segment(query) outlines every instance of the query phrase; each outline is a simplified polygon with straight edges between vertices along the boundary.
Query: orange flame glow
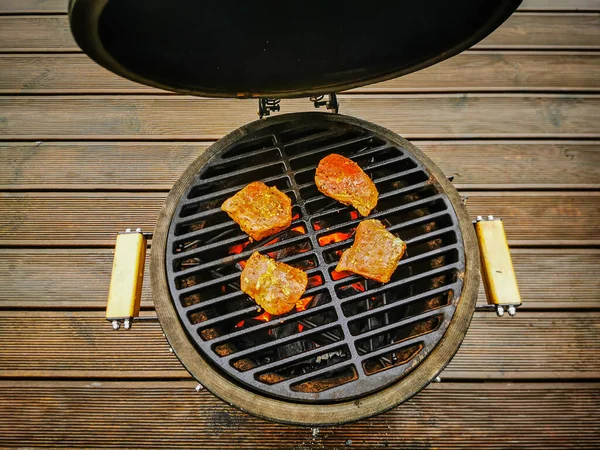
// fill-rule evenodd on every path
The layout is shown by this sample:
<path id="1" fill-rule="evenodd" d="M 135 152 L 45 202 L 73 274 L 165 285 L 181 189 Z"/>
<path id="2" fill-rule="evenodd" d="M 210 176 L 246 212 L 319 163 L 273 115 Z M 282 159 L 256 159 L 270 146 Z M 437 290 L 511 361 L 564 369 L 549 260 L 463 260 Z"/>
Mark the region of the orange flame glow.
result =
<path id="1" fill-rule="evenodd" d="M 331 278 L 335 281 L 340 279 L 345 278 L 351 275 L 352 275 L 352 273 L 348 271 L 337 271 L 335 270 L 331 272 Z"/>
<path id="2" fill-rule="evenodd" d="M 327 235 L 321 236 L 318 240 L 320 245 L 323 246 L 338 242 L 344 241 L 345 240 L 352 236 L 352 232 L 342 233 L 344 232 L 336 232 L 338 233 L 334 233 Z"/>
<path id="3" fill-rule="evenodd" d="M 298 232 L 296 233 L 302 234 L 306 234 L 306 232 L 305 228 L 301 225 L 300 225 L 291 229 L 291 231 Z"/>
<path id="4" fill-rule="evenodd" d="M 358 218 L 358 213 L 355 209 L 354 211 L 351 211 L 350 214 L 351 219 L 353 220 Z"/>
<path id="5" fill-rule="evenodd" d="M 298 312 L 306 310 L 309 304 L 312 300 L 314 298 L 313 296 L 309 296 L 309 297 L 304 298 L 297 302 L 296 305 L 296 309 Z"/>
<path id="6" fill-rule="evenodd" d="M 265 311 L 266 312 L 264 312 L 258 316 L 254 317 L 255 321 L 256 320 L 267 322 L 271 320 L 272 316 L 271 314 Z"/>
<path id="7" fill-rule="evenodd" d="M 230 248 L 228 253 L 231 255 L 238 254 L 240 253 L 249 245 L 250 241 L 246 241 L 246 242 L 241 244 L 237 244 L 231 247 Z"/>
<path id="8" fill-rule="evenodd" d="M 365 287 L 361 282 L 357 282 L 351 285 L 354 289 L 364 292 L 365 291 Z"/>
<path id="9" fill-rule="evenodd" d="M 236 328 L 240 328 L 244 325 L 245 321 L 243 320 L 239 322 L 233 327 Z"/>

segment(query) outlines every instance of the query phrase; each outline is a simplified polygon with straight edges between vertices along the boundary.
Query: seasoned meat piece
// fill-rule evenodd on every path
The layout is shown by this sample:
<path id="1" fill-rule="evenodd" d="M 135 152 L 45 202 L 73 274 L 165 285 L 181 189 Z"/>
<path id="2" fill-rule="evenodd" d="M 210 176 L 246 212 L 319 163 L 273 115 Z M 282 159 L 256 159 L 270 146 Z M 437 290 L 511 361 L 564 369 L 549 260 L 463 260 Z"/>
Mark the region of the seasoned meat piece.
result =
<path id="1" fill-rule="evenodd" d="M 223 203 L 221 207 L 234 221 L 240 225 L 241 229 L 253 239 L 257 241 L 290 227 L 292 215 L 291 199 L 275 187 L 269 187 L 261 182 L 252 182 Z"/>
<path id="2" fill-rule="evenodd" d="M 343 156 L 336 154 L 330 154 L 321 160 L 316 170 L 315 181 L 317 188 L 324 194 L 337 200 L 346 205 L 351 205 L 355 207 L 362 216 L 367 216 L 376 205 L 378 200 L 378 192 L 375 185 L 366 173 L 353 161 Z"/>
<path id="3" fill-rule="evenodd" d="M 255 251 L 247 261 L 241 275 L 241 290 L 252 298 L 267 312 L 273 315 L 280 315 L 291 311 L 300 299 L 307 287 L 308 279 L 306 272 L 283 263 L 278 262 Z"/>
<path id="4" fill-rule="evenodd" d="M 390 233 L 380 221 L 373 219 L 362 221 L 357 227 L 353 245 L 348 249 L 344 251 L 335 270 L 340 271 L 350 271 L 368 278 L 384 283 L 389 281 L 406 249 L 406 245 L 404 241 Z"/>

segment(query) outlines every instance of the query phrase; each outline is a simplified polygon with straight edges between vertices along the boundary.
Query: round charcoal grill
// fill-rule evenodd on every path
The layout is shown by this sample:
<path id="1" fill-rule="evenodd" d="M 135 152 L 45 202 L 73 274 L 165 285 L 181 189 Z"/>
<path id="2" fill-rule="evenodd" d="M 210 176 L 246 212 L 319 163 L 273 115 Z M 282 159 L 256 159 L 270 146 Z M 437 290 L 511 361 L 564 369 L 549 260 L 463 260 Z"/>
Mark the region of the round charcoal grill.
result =
<path id="1" fill-rule="evenodd" d="M 462 291 L 465 259 L 462 236 L 454 208 L 435 177 L 404 144 L 359 121 L 328 114 L 286 115 L 276 120 L 250 125 L 246 136 L 213 150 L 185 188 L 170 223 L 165 256 L 169 289 L 180 320 L 197 349 L 221 374 L 259 393 L 295 401 L 339 402 L 366 395 L 402 378 L 437 345 L 453 315 Z M 362 219 L 357 211 L 321 194 L 313 183 L 317 163 L 330 153 L 339 153 L 357 162 L 373 178 L 381 197 L 369 217 L 382 220 L 389 229 L 407 242 L 407 251 L 389 284 L 382 284 L 355 275 L 333 272 L 342 251 L 350 246 L 354 229 Z M 309 288 L 292 313 L 275 317 L 261 311 L 252 299 L 239 290 L 242 265 L 255 250 L 308 272 Z M 277 187 L 291 197 L 294 205 L 291 228 L 255 243 L 219 208 L 223 201 L 256 179 Z"/>
<path id="2" fill-rule="evenodd" d="M 276 116 L 245 125 L 216 142 L 188 168 L 173 187 L 160 214 L 152 239 L 151 278 L 154 303 L 163 331 L 178 358 L 198 381 L 224 401 L 262 418 L 294 424 L 320 426 L 349 422 L 384 412 L 416 394 L 440 373 L 457 351 L 474 312 L 479 282 L 479 252 L 475 233 L 459 195 L 435 164 L 408 142 L 388 130 L 355 118 L 327 113 L 300 113 Z M 409 74 L 462 52 L 493 32 L 517 7 L 521 0 L 398 2 L 370 7 L 361 2 L 246 2 L 233 8 L 226 2 L 183 0 L 69 0 L 69 18 L 74 37 L 82 49 L 99 64 L 130 80 L 180 93 L 211 97 L 258 98 L 261 118 L 286 106 L 279 99 L 308 96 L 315 106 L 339 112 L 335 93 Z M 381 220 L 389 230 L 407 242 L 407 250 L 389 283 L 380 284 L 352 274 L 333 271 L 342 252 L 352 244 L 354 230 L 362 219 L 355 210 L 321 194 L 314 185 L 314 173 L 319 160 L 331 153 L 343 154 L 358 163 L 375 182 L 381 197 L 370 217 Z M 309 289 L 290 313 L 275 317 L 265 314 L 239 287 L 244 262 L 256 251 L 302 269 L 309 275 Z M 253 180 L 276 186 L 293 199 L 293 222 L 289 229 L 255 243 L 219 208 L 223 202 Z"/>
<path id="3" fill-rule="evenodd" d="M 418 392 L 446 366 L 460 345 L 474 311 L 478 287 L 479 262 L 473 229 L 459 195 L 438 168 L 413 145 L 386 129 L 352 117 L 323 113 L 296 113 L 254 122 L 235 131 L 213 145 L 188 168 L 170 193 L 155 229 L 152 257 L 152 284 L 155 306 L 167 338 L 182 363 L 207 388 L 226 401 L 263 418 L 299 424 L 327 424 L 347 422 L 385 411 Z M 389 230 L 407 242 L 407 250 L 390 282 L 384 285 L 352 274 L 333 271 L 342 252 L 352 244 L 354 229 L 362 219 L 355 210 L 319 193 L 313 181 L 317 162 L 330 153 L 343 154 L 358 163 L 374 181 L 380 194 L 378 205 L 369 217 L 381 220 Z M 244 262 L 255 250 L 308 272 L 310 286 L 294 310 L 282 316 L 269 316 L 238 288 Z M 219 208 L 225 199 L 257 179 L 280 189 L 293 199 L 293 224 L 286 230 L 255 243 Z"/>

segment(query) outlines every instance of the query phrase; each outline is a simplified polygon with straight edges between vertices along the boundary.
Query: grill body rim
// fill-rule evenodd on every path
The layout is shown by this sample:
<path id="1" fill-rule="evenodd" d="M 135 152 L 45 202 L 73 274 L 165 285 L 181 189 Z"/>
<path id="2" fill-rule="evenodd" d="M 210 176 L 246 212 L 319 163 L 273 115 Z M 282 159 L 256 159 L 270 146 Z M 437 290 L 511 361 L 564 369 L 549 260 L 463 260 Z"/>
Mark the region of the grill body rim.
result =
<path id="1" fill-rule="evenodd" d="M 163 331 L 175 354 L 190 373 L 212 393 L 227 403 L 261 418 L 282 423 L 307 426 L 335 425 L 363 419 L 386 411 L 407 400 L 420 391 L 436 377 L 451 360 L 463 340 L 475 309 L 479 284 L 479 257 L 475 233 L 467 212 L 458 193 L 439 168 L 416 147 L 398 135 L 382 127 L 354 117 L 316 112 L 303 112 L 282 115 L 250 123 L 235 130 L 215 143 L 191 164 L 173 186 L 160 213 L 154 232 L 151 259 L 151 284 L 156 311 Z M 463 289 L 452 320 L 438 344 L 407 376 L 379 391 L 352 401 L 329 404 L 301 404 L 260 395 L 235 383 L 213 368 L 211 364 L 197 349 L 180 322 L 168 285 L 165 254 L 170 225 L 180 199 L 199 170 L 214 155 L 231 144 L 264 127 L 295 119 L 301 120 L 306 114 L 321 115 L 323 120 L 335 120 L 358 126 L 382 135 L 406 149 L 428 169 L 437 180 L 450 201 L 456 213 L 459 228 L 462 234 L 465 257 L 465 265 Z"/>

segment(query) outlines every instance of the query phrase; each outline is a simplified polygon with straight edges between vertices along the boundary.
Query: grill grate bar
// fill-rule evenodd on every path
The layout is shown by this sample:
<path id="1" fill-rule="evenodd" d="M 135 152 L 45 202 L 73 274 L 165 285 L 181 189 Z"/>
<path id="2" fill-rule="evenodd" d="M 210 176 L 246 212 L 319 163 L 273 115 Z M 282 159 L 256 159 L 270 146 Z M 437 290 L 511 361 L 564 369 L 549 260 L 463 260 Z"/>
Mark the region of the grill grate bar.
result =
<path id="1" fill-rule="evenodd" d="M 425 312 L 412 317 L 407 318 L 407 319 L 395 322 L 386 326 L 381 327 L 362 333 L 358 334 L 354 336 L 354 340 L 361 340 L 365 339 L 370 338 L 376 335 L 386 333 L 410 324 L 419 322 L 425 319 L 437 316 L 443 315 L 443 309 L 448 306 L 442 306 L 440 308 Z"/>
<path id="2" fill-rule="evenodd" d="M 343 130 L 337 130 L 333 131 L 329 130 L 325 130 L 318 133 L 312 134 L 308 136 L 289 141 L 285 145 L 285 147 L 291 147 L 316 141 L 321 140 L 325 138 L 331 138 L 347 134 L 347 132 Z M 309 127 L 299 127 L 291 131 L 297 131 L 309 129 Z"/>
<path id="3" fill-rule="evenodd" d="M 390 197 L 396 196 L 402 194 L 404 194 L 424 188 L 429 186 L 431 182 L 425 181 L 420 183 L 395 190 L 379 195 L 379 201 L 384 200 Z M 343 208 L 338 207 L 336 208 L 326 209 L 317 213 L 313 214 L 313 217 L 319 217 L 323 215 L 327 215 L 333 212 L 346 210 L 351 211 L 353 208 L 347 206 Z M 323 196 L 319 197 L 314 197 L 308 201 L 303 202 L 306 204 L 313 203 L 317 201 L 321 200 L 325 197 Z M 369 218 L 374 218 L 377 213 L 369 215 Z M 338 204 L 337 201 L 334 203 Z"/>
<path id="4" fill-rule="evenodd" d="M 232 300 L 240 299 L 248 297 L 244 293 L 240 291 L 236 291 L 208 300 L 203 301 L 199 303 L 188 306 L 184 306 L 183 310 L 190 314 L 204 310 L 210 307 L 214 307 Z"/>
<path id="5" fill-rule="evenodd" d="M 251 170 L 269 169 L 274 168 L 282 165 L 280 161 L 275 162 L 267 162 L 267 163 L 250 166 L 224 174 L 214 176 L 206 178 L 202 178 L 200 179 L 206 183 L 214 182 L 216 180 L 223 181 L 232 178 L 237 178 L 241 175 L 245 174 Z"/>
<path id="6" fill-rule="evenodd" d="M 193 325 L 196 330 L 200 330 L 212 327 L 219 324 L 232 320 L 240 320 L 245 317 L 251 313 L 257 314 L 260 309 L 259 305 L 255 305 L 243 309 L 219 316 Z"/>
<path id="7" fill-rule="evenodd" d="M 320 305 L 303 311 L 290 314 L 282 317 L 276 321 L 272 321 L 264 322 L 242 330 L 232 332 L 226 335 L 220 336 L 213 339 L 210 342 L 215 345 L 253 333 L 257 331 L 260 331 L 288 323 L 296 321 L 305 317 L 308 317 L 320 312 L 322 313 L 328 310 L 333 309 L 331 303 Z M 194 328 L 198 328 L 196 324 Z"/>
<path id="8" fill-rule="evenodd" d="M 454 227 L 451 226 L 443 228 L 428 233 L 411 238 L 406 240 L 405 242 L 407 246 L 412 245 L 430 240 L 430 239 L 438 237 L 454 230 Z M 393 226 L 389 228 L 392 231 L 397 231 Z"/>
<path id="9" fill-rule="evenodd" d="M 229 293 L 221 296 L 186 307 L 183 309 L 188 313 L 192 313 L 200 311 L 209 307 L 214 307 L 227 302 L 227 301 L 234 300 L 238 298 L 247 298 L 246 294 L 240 291 Z M 323 287 L 319 285 L 312 288 L 307 289 L 304 293 L 302 298 L 304 298 L 316 295 L 323 291 Z M 194 288 L 198 288 L 195 285 Z M 240 289 L 237 286 L 236 289 Z"/>
<path id="10" fill-rule="evenodd" d="M 436 330 L 433 330 L 424 334 L 412 337 L 412 338 L 401 341 L 391 345 L 380 348 L 373 352 L 365 354 L 363 360 L 370 359 L 383 355 L 389 352 L 409 347 L 421 342 L 425 343 L 426 341 L 430 341 L 439 338 L 440 329 Z"/>
<path id="11" fill-rule="evenodd" d="M 374 288 L 369 291 L 362 292 L 358 294 L 344 298 L 341 302 L 346 303 L 356 300 L 364 299 L 366 297 L 377 295 L 413 282 L 421 280 L 446 272 L 458 269 L 460 263 L 456 262 L 448 265 L 425 272 L 415 276 L 406 278 L 393 282 L 388 283 Z M 344 282 L 338 284 L 336 287 L 342 286 L 346 284 L 345 280 Z"/>
<path id="12" fill-rule="evenodd" d="M 200 290 L 236 281 L 239 281 L 241 271 L 234 273 L 230 274 L 221 276 L 199 284 L 185 288 L 179 289 L 178 292 L 181 296 L 193 294 Z"/>
<path id="13" fill-rule="evenodd" d="M 369 218 L 379 218 L 383 216 L 387 216 L 410 209 L 414 208 L 417 206 L 424 206 L 429 203 L 432 203 L 437 200 L 443 199 L 442 194 L 437 194 L 430 197 L 425 198 L 402 204 L 396 207 L 390 208 L 383 211 L 374 213 L 369 215 Z M 335 213 L 340 213 L 346 211 L 351 211 L 351 208 L 346 206 L 326 211 L 321 211 L 312 214 L 311 220 L 320 218 L 327 215 L 331 215 Z"/>
<path id="14" fill-rule="evenodd" d="M 339 302 L 333 301 L 333 307 L 336 312 L 338 320 L 337 322 L 341 328 L 344 339 L 350 339 L 351 335 L 347 322 L 339 319 L 345 316 L 344 315 Z M 317 258 L 319 267 L 323 267 L 326 262 L 316 236 L 314 233 L 309 233 L 308 236 L 311 242 L 313 250 Z M 332 299 L 336 299 L 336 294 L 331 284 L 331 278 L 329 272 L 326 271 L 323 275 L 328 290 Z M 282 160 L 286 168 L 290 171 L 292 170 L 288 156 L 285 150 L 282 147 Z M 296 180 L 296 177 L 291 177 L 292 187 L 296 193 L 298 199 L 302 198 L 301 192 Z M 302 217 L 310 217 L 306 202 L 300 202 L 301 214 Z M 358 354 L 354 346 L 349 346 L 349 350 L 351 354 L 352 359 L 358 358 Z M 276 143 L 281 144 L 278 138 L 276 136 Z"/>
<path id="15" fill-rule="evenodd" d="M 396 308 L 410 304 L 431 297 L 448 292 L 454 292 L 457 285 L 456 283 L 452 283 L 427 292 L 386 304 L 383 306 L 371 309 L 351 316 L 347 316 L 352 322 L 381 314 Z"/>
<path id="16" fill-rule="evenodd" d="M 326 374 L 330 372 L 352 367 L 356 371 L 356 365 L 350 360 L 345 360 L 334 364 L 328 365 L 320 369 L 305 374 L 292 377 L 280 383 L 288 388 L 289 388 L 294 384 L 299 384 L 305 381 L 307 381 L 320 375 Z"/>
<path id="17" fill-rule="evenodd" d="M 247 259 L 258 249 L 254 248 L 250 250 L 244 250 L 238 254 L 229 256 L 218 260 L 205 263 L 192 268 L 182 270 L 176 274 L 179 277 L 194 275 L 198 274 L 210 268 L 236 263 Z M 290 245 L 300 243 L 307 240 L 307 235 L 298 235 L 283 241 L 277 242 L 266 247 L 262 247 L 261 250 L 267 250 L 270 252 L 280 250 Z M 173 260 L 193 257 L 199 253 L 201 249 L 193 249 L 196 251 L 189 251 L 183 255 L 178 253 L 176 257 L 172 257 Z"/>
<path id="18" fill-rule="evenodd" d="M 372 135 L 367 135 L 354 138 L 343 141 L 336 142 L 336 143 L 321 147 L 298 154 L 297 155 L 289 156 L 289 161 L 294 162 L 298 160 L 305 159 L 310 156 L 316 155 L 320 153 L 331 153 L 338 149 L 355 144 L 374 140 Z M 361 156 L 366 155 L 386 149 L 390 144 L 385 143 L 375 147 L 369 148 L 358 154 Z M 286 153 L 293 145 L 288 144 L 282 147 Z M 316 164 L 307 167 L 316 168 Z M 305 168 L 301 169 L 305 171 Z"/>
<path id="19" fill-rule="evenodd" d="M 394 355 L 395 350 L 419 343 L 420 361 L 436 344 L 452 316 L 462 289 L 462 279 L 458 275 L 464 268 L 464 252 L 455 212 L 447 197 L 427 168 L 408 150 L 391 136 L 345 122 L 343 117 L 311 115 L 306 125 L 261 122 L 260 133 L 251 133 L 214 155 L 197 174 L 180 200 L 172 222 L 166 256 L 169 285 L 181 321 L 196 345 L 218 370 L 262 393 L 302 401 L 339 401 L 363 395 L 399 378 L 414 365 L 405 360 L 412 351 Z M 377 185 L 380 192 L 378 208 L 368 218 L 384 220 L 389 231 L 400 234 L 408 246 L 408 254 L 398 264 L 397 278 L 387 284 L 371 283 L 356 274 L 334 281 L 330 272 L 337 265 L 338 251 L 353 242 L 352 231 L 364 218 L 355 217 L 353 209 L 317 192 L 313 177 L 320 158 L 334 151 L 357 161 Z M 261 309 L 239 290 L 240 265 L 256 250 L 302 268 L 318 285 L 305 290 L 303 307 L 281 316 L 263 316 Z M 294 201 L 292 228 L 257 242 L 252 242 L 217 205 L 255 179 L 275 185 Z M 337 231 L 345 234 L 326 238 Z M 423 333 L 412 338 L 405 335 Z"/>
<path id="20" fill-rule="evenodd" d="M 269 363 L 262 366 L 258 366 L 252 369 L 242 372 L 247 376 L 252 376 L 262 374 L 268 371 L 278 369 L 284 366 L 293 364 L 298 361 L 309 357 L 318 355 L 318 354 L 339 348 L 344 346 L 343 342 L 338 341 L 321 346 L 299 354 L 283 358 L 280 360 Z"/>
<path id="21" fill-rule="evenodd" d="M 212 208 L 199 212 L 195 214 L 184 217 L 180 224 L 184 226 L 190 224 L 192 224 L 200 220 L 204 219 L 208 219 L 218 214 L 223 212 L 220 206 Z M 227 225 L 235 224 L 235 222 L 227 220 L 229 221 L 216 225 L 221 227 Z M 185 206 L 194 206 L 203 202 L 198 201 L 194 201 L 189 203 Z M 291 192 L 289 189 L 283 189 L 282 192 L 288 194 Z M 180 235 L 179 238 L 185 235 Z M 217 195 L 218 198 L 221 195 Z M 203 231 L 203 229 L 197 231 Z"/>
<path id="22" fill-rule="evenodd" d="M 447 246 L 441 247 L 437 249 L 411 257 L 401 259 L 397 266 L 398 268 L 409 265 L 414 263 L 423 261 L 429 258 L 437 256 L 448 252 L 452 250 L 458 249 L 457 244 L 453 244 Z M 337 281 L 343 280 L 344 284 L 349 284 L 354 283 L 358 281 L 364 280 L 366 278 L 359 275 L 351 275 Z M 337 264 L 337 262 L 326 265 L 328 270 L 334 268 Z M 365 292 L 371 292 L 366 290 Z"/>
<path id="23" fill-rule="evenodd" d="M 212 200 L 225 195 L 231 196 L 233 195 L 249 183 L 245 183 L 243 184 L 239 184 L 231 187 L 210 192 L 201 196 L 190 198 L 186 198 L 181 202 L 181 206 L 189 207 L 201 203 Z M 289 175 L 284 173 L 279 173 L 279 174 L 262 178 L 260 179 L 266 184 L 273 183 L 282 180 L 289 180 Z M 210 186 L 212 183 L 203 181 L 196 185 L 198 187 L 205 185 L 205 184 Z M 190 218 L 195 218 L 195 216 L 188 216 L 184 218 L 187 222 Z"/>
<path id="24" fill-rule="evenodd" d="M 388 228 L 389 231 L 396 231 L 431 221 L 447 215 L 448 213 L 446 209 L 438 212 L 429 214 L 404 222 L 399 223 Z M 332 225 L 325 231 L 319 230 L 317 236 L 320 237 L 337 232 L 340 230 L 347 228 L 355 227 L 364 219 L 358 218 L 336 225 Z M 334 243 L 328 244 L 322 247 L 328 250 L 343 246 L 342 244 L 347 242 L 353 238 L 351 236 L 347 239 Z M 387 214 L 379 213 L 370 215 L 369 217 L 385 220 Z"/>
<path id="25" fill-rule="evenodd" d="M 230 361 L 233 359 L 237 359 L 244 357 L 266 350 L 275 349 L 284 345 L 305 339 L 311 336 L 318 335 L 334 329 L 339 326 L 334 322 L 326 324 L 295 334 L 269 342 L 251 347 L 238 352 L 233 353 L 222 358 L 225 361 Z M 303 352 L 301 355 L 305 355 Z"/>

